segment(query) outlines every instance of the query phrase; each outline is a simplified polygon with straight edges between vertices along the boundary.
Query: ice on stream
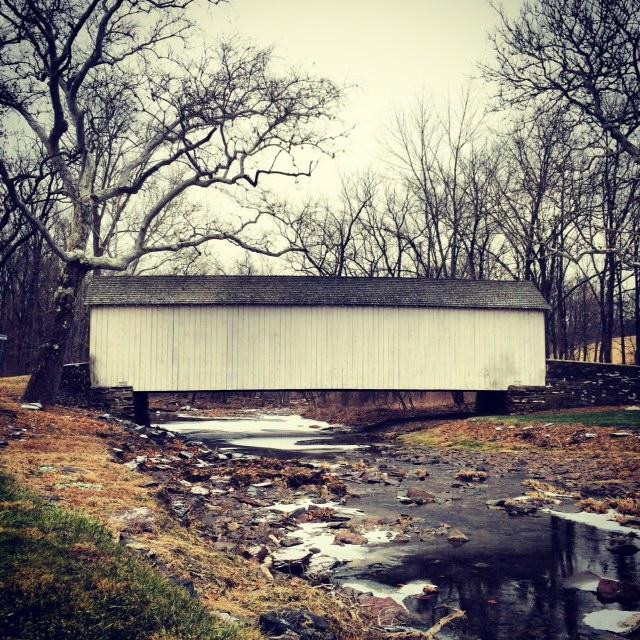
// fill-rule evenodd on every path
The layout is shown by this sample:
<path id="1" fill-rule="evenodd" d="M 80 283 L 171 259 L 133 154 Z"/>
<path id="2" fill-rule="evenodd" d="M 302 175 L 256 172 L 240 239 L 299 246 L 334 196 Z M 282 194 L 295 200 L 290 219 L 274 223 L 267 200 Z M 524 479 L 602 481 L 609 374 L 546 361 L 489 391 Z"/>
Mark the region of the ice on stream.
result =
<path id="1" fill-rule="evenodd" d="M 619 524 L 614 518 L 620 515 L 617 511 L 611 509 L 605 514 L 595 513 L 580 511 L 582 512 L 573 513 L 548 510 L 548 513 L 552 516 L 582 524 L 606 531 L 626 534 L 636 536 L 640 535 L 640 530 Z"/>
<path id="2" fill-rule="evenodd" d="M 353 562 L 366 559 L 370 563 L 376 551 L 383 545 L 390 543 L 397 536 L 396 532 L 380 527 L 375 527 L 360 534 L 366 539 L 366 544 L 361 545 L 353 544 L 334 544 L 336 530 L 330 527 L 330 522 L 304 522 L 298 524 L 295 529 L 287 533 L 287 537 L 301 539 L 301 543 L 291 547 L 278 550 L 274 555 L 278 560 L 286 561 L 296 557 L 303 556 L 307 553 L 313 553 L 311 564 L 322 564 L 327 557 L 339 563 Z M 321 509 L 325 508 L 333 510 L 337 518 L 362 516 L 364 512 L 358 509 L 347 507 L 335 502 L 318 503 L 306 498 L 293 503 L 278 503 L 265 508 L 282 513 L 291 513 L 301 508 L 315 507 Z"/>
<path id="3" fill-rule="evenodd" d="M 569 589 L 575 589 L 590 592 L 596 592 L 600 581 L 601 577 L 589 571 L 583 571 L 585 572 L 580 572 L 573 575 L 564 580 L 563 587 Z"/>
<path id="4" fill-rule="evenodd" d="M 289 537 L 299 538 L 303 541 L 300 545 L 296 545 L 295 549 L 316 550 L 315 556 L 329 557 L 341 563 L 351 562 L 364 559 L 371 561 L 373 552 L 373 545 L 383 545 L 392 541 L 396 534 L 392 531 L 381 528 L 377 528 L 361 533 L 368 543 L 366 545 L 346 544 L 334 544 L 336 530 L 328 528 L 328 523 L 320 522 L 312 522 L 308 523 L 302 523 L 293 531 L 288 533 Z"/>
<path id="5" fill-rule="evenodd" d="M 336 444 L 323 441 L 328 439 L 336 426 L 323 421 L 313 420 L 296 415 L 260 414 L 247 417 L 237 417 L 199 418 L 165 423 L 157 426 L 182 434 L 192 434 L 196 433 L 223 440 L 233 447 L 245 447 L 287 451 L 306 451 L 313 452 L 344 451 L 358 449 L 362 445 L 346 444 Z M 309 439 L 317 442 L 308 443 Z"/>
<path id="6" fill-rule="evenodd" d="M 583 622 L 595 629 L 625 635 L 632 633 L 640 628 L 640 611 L 626 611 L 610 609 L 603 609 L 586 614 L 583 619 Z"/>
<path id="7" fill-rule="evenodd" d="M 298 435 L 289 437 L 276 436 L 270 437 L 247 437 L 229 440 L 229 444 L 239 447 L 248 447 L 266 449 L 292 451 L 307 451 L 320 452 L 339 451 L 354 450 L 362 447 L 361 445 L 347 444 L 334 445 L 334 444 L 309 443 L 305 444 L 301 443 L 302 438 Z"/>
<path id="8" fill-rule="evenodd" d="M 276 503 L 265 508 L 269 510 L 285 513 L 291 513 L 301 508 L 306 509 L 312 507 L 320 509 L 326 508 L 335 511 L 338 516 L 354 516 L 363 515 L 363 511 L 359 509 L 347 507 L 336 502 L 328 502 L 320 503 L 310 498 L 306 497 L 292 503 Z"/>

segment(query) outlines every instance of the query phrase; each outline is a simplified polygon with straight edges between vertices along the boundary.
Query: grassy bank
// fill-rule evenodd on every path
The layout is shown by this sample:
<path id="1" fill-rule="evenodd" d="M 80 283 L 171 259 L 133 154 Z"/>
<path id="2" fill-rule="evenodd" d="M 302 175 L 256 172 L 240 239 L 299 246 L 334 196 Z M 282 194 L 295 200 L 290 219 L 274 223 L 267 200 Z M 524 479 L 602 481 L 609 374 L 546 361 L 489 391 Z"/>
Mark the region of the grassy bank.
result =
<path id="1" fill-rule="evenodd" d="M 559 413 L 547 412 L 536 414 L 492 417 L 486 420 L 499 423 L 520 424 L 542 423 L 549 424 L 578 424 L 593 427 L 611 427 L 640 429 L 640 411 L 616 410 L 600 410 L 578 411 L 567 410 Z"/>
<path id="2" fill-rule="evenodd" d="M 20 486 L 8 475 L 0 473 L 0 626 L 3 638 L 25 640 L 46 639 L 147 639 L 240 640 L 244 637 L 242 629 L 222 623 L 205 610 L 203 606 L 131 552 L 114 542 L 110 533 L 98 523 L 83 515 L 53 506 Z"/>
<path id="3" fill-rule="evenodd" d="M 534 448 L 541 444 L 545 450 L 570 444 L 577 444 L 570 440 L 578 430 L 586 428 L 597 428 L 597 438 L 592 441 L 590 449 L 598 449 L 604 441 L 607 448 L 626 449 L 626 443 L 612 441 L 609 434 L 617 430 L 640 429 L 640 411 L 628 411 L 618 408 L 610 409 L 594 408 L 518 415 L 478 417 L 462 421 L 450 421 L 434 427 L 419 429 L 401 436 L 402 440 L 408 445 L 440 448 L 454 448 L 488 452 L 517 452 Z M 534 429 L 525 433 L 522 429 Z"/>

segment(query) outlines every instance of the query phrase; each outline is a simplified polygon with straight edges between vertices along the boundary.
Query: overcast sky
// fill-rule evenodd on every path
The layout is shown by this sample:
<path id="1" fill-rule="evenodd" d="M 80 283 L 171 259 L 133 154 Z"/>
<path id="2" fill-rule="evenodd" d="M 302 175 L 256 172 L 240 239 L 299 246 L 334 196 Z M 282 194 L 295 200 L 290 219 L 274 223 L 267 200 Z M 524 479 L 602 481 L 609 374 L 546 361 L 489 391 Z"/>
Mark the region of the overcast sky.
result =
<path id="1" fill-rule="evenodd" d="M 263 184 L 290 202 L 301 202 L 310 197 L 323 196 L 332 201 L 339 193 L 341 176 L 384 167 L 381 142 L 396 112 L 409 109 L 420 95 L 443 107 L 450 97 L 453 102 L 471 79 L 478 78 L 478 63 L 491 60 L 488 36 L 498 21 L 488 0 L 231 0 L 223 5 L 202 7 L 194 13 L 206 44 L 214 45 L 230 36 L 239 36 L 265 47 L 273 46 L 275 53 L 286 67 L 293 66 L 350 87 L 341 115 L 346 128 L 353 128 L 336 160 L 323 157 L 310 179 L 292 180 L 272 178 Z M 222 218 L 231 212 L 229 200 L 216 198 L 210 191 L 192 194 Z M 215 244 L 215 254 L 227 265 L 243 251 L 222 242 Z M 503 5 L 511 16 L 519 11 L 523 0 L 503 0 Z M 278 272 L 284 265 L 279 260 L 254 258 L 257 263 L 266 262 Z M 480 79 L 474 89 L 479 100 L 488 91 Z"/>
<path id="2" fill-rule="evenodd" d="M 200 28 L 213 40 L 232 33 L 244 36 L 263 46 L 273 45 L 278 56 L 287 63 L 327 77 L 340 84 L 355 85 L 349 92 L 343 115 L 346 125 L 356 127 L 344 144 L 345 150 L 336 163 L 325 159 L 313 182 L 327 190 L 340 173 L 363 170 L 380 156 L 379 143 L 394 112 L 410 106 L 417 96 L 424 95 L 443 104 L 449 95 L 454 98 L 471 78 L 477 77 L 477 62 L 489 60 L 490 51 L 487 35 L 496 23 L 496 14 L 486 0 L 233 0 L 227 4 L 202 10 L 197 14 Z M 503 0 L 509 13 L 516 13 L 523 0 Z M 477 90 L 482 91 L 481 81 Z"/>

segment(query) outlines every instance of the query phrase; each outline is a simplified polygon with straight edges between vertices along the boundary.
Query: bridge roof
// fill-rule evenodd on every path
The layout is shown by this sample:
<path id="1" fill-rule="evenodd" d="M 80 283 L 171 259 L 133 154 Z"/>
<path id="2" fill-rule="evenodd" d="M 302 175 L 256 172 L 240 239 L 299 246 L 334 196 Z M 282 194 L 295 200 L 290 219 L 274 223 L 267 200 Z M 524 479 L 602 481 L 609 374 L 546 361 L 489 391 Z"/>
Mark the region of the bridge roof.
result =
<path id="1" fill-rule="evenodd" d="M 350 306 L 464 308 L 538 310 L 548 310 L 549 306 L 535 286 L 528 282 L 478 280 L 436 280 L 421 278 L 387 278 L 296 276 L 104 276 L 93 279 L 89 287 L 86 303 L 91 306 L 203 305 Z"/>

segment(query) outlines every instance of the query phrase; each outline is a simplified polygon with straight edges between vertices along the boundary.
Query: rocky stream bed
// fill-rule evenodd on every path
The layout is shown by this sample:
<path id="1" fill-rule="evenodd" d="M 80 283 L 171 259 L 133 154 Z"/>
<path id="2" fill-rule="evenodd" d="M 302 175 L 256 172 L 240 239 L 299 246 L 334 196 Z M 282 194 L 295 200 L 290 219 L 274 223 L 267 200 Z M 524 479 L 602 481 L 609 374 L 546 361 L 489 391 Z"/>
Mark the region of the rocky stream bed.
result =
<path id="1" fill-rule="evenodd" d="M 258 563 L 265 576 L 279 572 L 301 576 L 316 584 L 329 584 L 348 593 L 376 626 L 400 638 L 410 629 L 427 630 L 448 615 L 452 621 L 439 633 L 439 638 L 496 640 L 634 637 L 640 625 L 639 530 L 610 519 L 612 514 L 579 513 L 576 494 L 568 488 L 574 469 L 560 465 L 550 469 L 519 455 L 444 449 L 409 449 L 381 434 L 358 432 L 296 416 L 250 413 L 223 419 L 157 416 L 158 424 L 151 427 L 127 426 L 126 437 L 112 445 L 115 459 L 148 475 L 161 500 L 182 523 L 209 538 L 217 549 L 237 553 Z M 322 640 L 334 637 L 324 621 L 299 611 L 262 615 L 261 626 L 266 635 Z"/>

